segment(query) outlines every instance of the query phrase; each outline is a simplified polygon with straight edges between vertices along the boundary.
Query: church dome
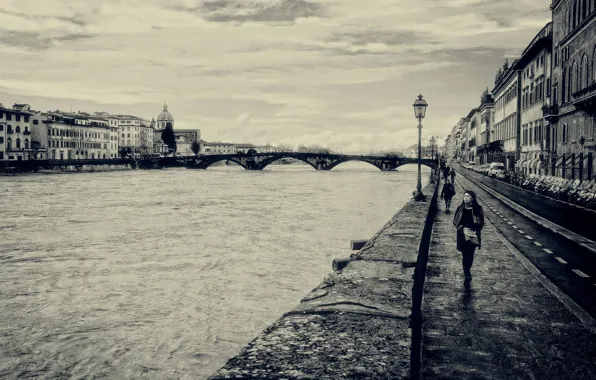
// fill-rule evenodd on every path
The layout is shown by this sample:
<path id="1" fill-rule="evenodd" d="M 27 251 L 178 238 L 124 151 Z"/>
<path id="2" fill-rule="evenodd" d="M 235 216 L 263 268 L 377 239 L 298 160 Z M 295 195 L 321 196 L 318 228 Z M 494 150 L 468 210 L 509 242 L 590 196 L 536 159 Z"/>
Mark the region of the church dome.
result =
<path id="1" fill-rule="evenodd" d="M 174 119 L 172 115 L 168 110 L 168 108 L 167 104 L 164 104 L 163 109 L 163 111 L 158 115 L 157 120 L 158 124 L 160 122 L 174 122 Z"/>

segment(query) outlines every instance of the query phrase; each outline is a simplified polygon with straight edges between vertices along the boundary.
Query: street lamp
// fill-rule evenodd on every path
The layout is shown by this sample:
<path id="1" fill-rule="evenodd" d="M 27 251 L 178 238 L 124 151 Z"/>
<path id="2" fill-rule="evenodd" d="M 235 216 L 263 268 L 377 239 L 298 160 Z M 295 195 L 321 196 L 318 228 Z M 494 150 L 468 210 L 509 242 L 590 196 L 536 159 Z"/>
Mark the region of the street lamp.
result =
<path id="1" fill-rule="evenodd" d="M 418 167 L 417 184 L 416 191 L 414 197 L 415 201 L 423 201 L 427 198 L 422 194 L 421 177 L 421 131 L 422 127 L 421 120 L 425 117 L 426 109 L 428 105 L 426 101 L 424 100 L 422 95 L 419 95 L 417 100 L 413 104 L 415 116 L 418 120 Z"/>
<path id="2" fill-rule="evenodd" d="M 434 175 L 434 165 L 435 161 L 434 154 L 435 156 L 434 149 L 436 141 L 434 136 L 432 136 L 430 140 L 431 152 L 431 160 L 433 164 L 433 167 L 431 167 L 430 182 L 432 184 L 436 183 L 435 182 Z"/>

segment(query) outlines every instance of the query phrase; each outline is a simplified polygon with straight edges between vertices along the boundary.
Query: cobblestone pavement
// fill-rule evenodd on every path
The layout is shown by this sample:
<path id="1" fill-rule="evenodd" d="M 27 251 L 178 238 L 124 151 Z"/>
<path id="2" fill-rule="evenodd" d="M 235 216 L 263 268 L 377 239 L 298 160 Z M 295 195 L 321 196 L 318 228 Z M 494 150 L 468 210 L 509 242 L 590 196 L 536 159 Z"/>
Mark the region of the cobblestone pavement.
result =
<path id="1" fill-rule="evenodd" d="M 444 214 L 444 203 L 440 201 L 432 237 L 422 310 L 423 319 L 422 334 L 422 358 L 421 379 L 596 379 L 596 334 L 578 319 L 557 296 L 543 285 L 544 281 L 527 260 L 509 244 L 504 242 L 503 238 L 489 220 L 483 231 L 483 248 L 477 251 L 472 269 L 473 280 L 470 288 L 465 290 L 460 255 L 455 246 L 455 229 L 452 225 L 453 211 L 462 200 L 463 190 L 458 186 L 450 214 Z"/>

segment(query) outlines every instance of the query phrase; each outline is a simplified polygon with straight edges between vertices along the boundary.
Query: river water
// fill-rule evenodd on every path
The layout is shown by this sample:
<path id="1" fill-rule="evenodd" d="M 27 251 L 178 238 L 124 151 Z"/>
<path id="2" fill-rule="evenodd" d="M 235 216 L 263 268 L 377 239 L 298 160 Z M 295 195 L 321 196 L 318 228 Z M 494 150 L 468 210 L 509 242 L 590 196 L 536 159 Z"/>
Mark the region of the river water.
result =
<path id="1" fill-rule="evenodd" d="M 262 172 L 246 171 L 238 167 L 215 167 L 205 171 L 178 169 L 0 177 L 0 378 L 83 379 L 205 379 L 282 314 L 291 309 L 332 270 L 331 259 L 350 255 L 349 240 L 372 237 L 408 200 L 416 185 L 416 166 L 406 166 L 395 172 L 381 172 L 365 163 L 345 163 L 329 172 L 316 171 L 306 165 L 270 166 Z M 429 176 L 423 168 L 423 183 Z"/>

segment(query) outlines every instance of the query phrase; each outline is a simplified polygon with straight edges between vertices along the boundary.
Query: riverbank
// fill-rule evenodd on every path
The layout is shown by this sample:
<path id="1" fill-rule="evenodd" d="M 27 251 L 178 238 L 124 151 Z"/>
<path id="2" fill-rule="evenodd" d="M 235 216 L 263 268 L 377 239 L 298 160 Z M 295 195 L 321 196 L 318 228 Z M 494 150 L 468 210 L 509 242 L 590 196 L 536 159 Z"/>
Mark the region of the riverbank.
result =
<path id="1" fill-rule="evenodd" d="M 85 165 L 81 166 L 68 166 L 50 169 L 42 169 L 35 171 L 25 171 L 27 172 L 12 170 L 7 167 L 0 168 L 0 176 L 22 176 L 41 175 L 64 174 L 87 173 L 108 172 L 119 171 L 132 170 L 131 165 L 112 165 L 108 166 L 104 165 Z"/>
<path id="2" fill-rule="evenodd" d="M 214 375 L 210 380 L 266 378 L 311 379 L 363 378 L 370 379 L 407 379 L 419 366 L 420 334 L 420 308 L 430 234 L 436 203 L 435 185 L 427 185 L 423 192 L 428 195 L 428 202 L 410 201 L 357 253 L 342 271 L 330 275 L 304 298 L 296 308 L 288 312 L 261 333 Z"/>

